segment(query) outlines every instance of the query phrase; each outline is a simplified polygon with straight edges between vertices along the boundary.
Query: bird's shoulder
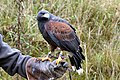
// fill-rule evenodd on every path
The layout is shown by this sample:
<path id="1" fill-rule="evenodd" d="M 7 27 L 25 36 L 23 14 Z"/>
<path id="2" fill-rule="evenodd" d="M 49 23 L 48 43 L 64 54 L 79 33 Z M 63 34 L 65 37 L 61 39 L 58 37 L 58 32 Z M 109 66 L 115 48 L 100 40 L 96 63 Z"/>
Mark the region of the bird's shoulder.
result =
<path id="1" fill-rule="evenodd" d="M 53 33 L 57 38 L 58 39 L 64 41 L 69 41 L 75 39 L 75 35 L 76 35 L 73 29 L 67 24 L 62 22 L 54 21 L 50 20 L 52 21 L 50 21 L 45 24 L 45 27 L 46 31 L 49 31 Z"/>
<path id="2" fill-rule="evenodd" d="M 52 20 L 53 21 L 65 23 L 66 24 L 70 26 L 68 27 L 70 27 L 75 31 L 76 31 L 74 27 L 67 21 L 66 20 L 56 16 L 52 15 L 51 21 Z"/>
<path id="3" fill-rule="evenodd" d="M 65 23 L 56 21 L 52 21 L 52 20 L 48 22 L 45 24 L 45 26 L 46 30 L 57 31 L 63 33 L 61 32 L 66 32 L 67 33 L 73 31 L 74 31 L 70 26 Z"/>

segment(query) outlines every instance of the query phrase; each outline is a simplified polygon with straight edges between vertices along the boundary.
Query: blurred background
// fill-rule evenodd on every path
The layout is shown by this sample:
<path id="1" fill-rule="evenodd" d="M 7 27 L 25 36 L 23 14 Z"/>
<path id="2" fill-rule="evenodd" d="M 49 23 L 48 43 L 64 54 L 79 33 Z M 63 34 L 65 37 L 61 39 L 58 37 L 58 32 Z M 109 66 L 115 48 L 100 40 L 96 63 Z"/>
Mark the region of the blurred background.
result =
<path id="1" fill-rule="evenodd" d="M 41 57 L 45 55 L 49 52 L 49 47 L 47 43 L 43 38 L 40 33 L 38 29 L 37 23 L 36 16 L 39 10 L 44 9 L 45 9 L 57 16 L 61 17 L 61 18 L 65 19 L 76 28 L 76 32 L 81 41 L 81 46 L 83 49 L 83 53 L 87 59 L 83 62 L 83 66 L 84 72 L 81 76 L 76 73 L 71 71 L 72 79 L 75 80 L 120 80 L 120 0 L 0 0 L 0 33 L 2 33 L 4 37 L 4 41 L 8 43 L 10 46 L 18 49 L 21 50 L 22 54 L 34 56 L 32 57 Z M 16 74 L 15 76 L 10 76 L 0 68 L 0 80 L 25 80 L 25 79 Z M 67 70 L 67 73 L 60 79 L 58 80 L 69 80 L 69 73 Z"/>

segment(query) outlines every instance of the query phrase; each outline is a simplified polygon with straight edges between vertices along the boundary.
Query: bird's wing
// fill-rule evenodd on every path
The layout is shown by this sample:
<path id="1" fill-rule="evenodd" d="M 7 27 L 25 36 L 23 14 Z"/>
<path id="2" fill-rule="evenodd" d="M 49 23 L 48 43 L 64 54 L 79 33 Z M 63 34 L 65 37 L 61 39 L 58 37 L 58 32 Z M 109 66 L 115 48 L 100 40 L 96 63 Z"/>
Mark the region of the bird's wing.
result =
<path id="1" fill-rule="evenodd" d="M 68 25 L 75 31 L 76 31 L 74 27 L 65 20 L 61 18 L 54 15 L 52 15 L 52 20 L 55 21 L 62 22 Z"/>
<path id="2" fill-rule="evenodd" d="M 46 23 L 45 28 L 46 31 L 52 33 L 58 40 L 65 41 L 70 41 L 74 39 L 75 37 L 75 35 L 73 29 L 66 24 L 61 22 L 50 21 Z"/>
<path id="3" fill-rule="evenodd" d="M 57 43 L 58 43 L 59 40 L 60 47 L 68 48 L 70 48 L 66 50 L 70 50 L 74 47 L 75 48 L 76 46 L 76 50 L 80 43 L 79 42 L 78 36 L 77 38 L 76 34 L 72 28 L 67 24 L 62 22 L 54 21 L 50 21 L 45 24 L 45 29 L 48 33 L 51 38 L 55 39 L 53 41 Z M 58 40 L 54 41 L 56 38 Z"/>

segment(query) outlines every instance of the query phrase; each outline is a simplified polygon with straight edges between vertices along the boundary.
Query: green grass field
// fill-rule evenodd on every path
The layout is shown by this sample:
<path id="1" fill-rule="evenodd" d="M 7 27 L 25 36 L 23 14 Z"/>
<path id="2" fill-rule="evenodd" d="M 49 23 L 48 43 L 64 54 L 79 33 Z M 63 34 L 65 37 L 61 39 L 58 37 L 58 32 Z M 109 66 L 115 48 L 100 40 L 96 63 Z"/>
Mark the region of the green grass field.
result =
<path id="1" fill-rule="evenodd" d="M 78 74 L 74 72 L 70 73 L 72 74 L 72 79 L 75 80 L 120 80 L 120 0 L 0 0 L 0 31 L 4 36 L 4 41 L 8 43 L 12 47 L 20 49 L 22 53 L 26 55 L 30 55 L 36 57 L 41 57 L 45 55 L 46 55 L 49 50 L 49 47 L 47 43 L 43 38 L 40 33 L 38 29 L 36 17 L 38 11 L 44 8 L 55 15 L 65 19 L 75 27 L 76 29 L 77 34 L 81 41 L 81 46 L 83 49 L 83 54 L 85 55 L 86 59 L 83 63 L 84 72 L 82 75 L 78 75 Z M 0 70 L 0 80 L 24 80 L 24 79 L 17 75 L 11 77 L 5 72 L 1 69 Z M 69 80 L 68 70 L 67 73 L 59 80 Z"/>

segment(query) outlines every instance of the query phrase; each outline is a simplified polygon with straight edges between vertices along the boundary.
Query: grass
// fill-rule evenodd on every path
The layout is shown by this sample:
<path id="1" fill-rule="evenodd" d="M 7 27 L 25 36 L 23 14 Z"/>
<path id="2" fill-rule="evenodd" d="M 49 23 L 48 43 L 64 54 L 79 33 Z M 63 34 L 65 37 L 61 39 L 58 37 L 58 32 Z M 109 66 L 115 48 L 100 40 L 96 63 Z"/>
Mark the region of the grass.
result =
<path id="1" fill-rule="evenodd" d="M 75 27 L 76 29 L 77 34 L 81 41 L 81 45 L 83 49 L 83 53 L 86 57 L 86 61 L 84 61 L 83 66 L 84 70 L 84 74 L 80 75 L 80 76 L 76 73 L 72 72 L 72 79 L 75 80 L 119 80 L 120 78 L 120 8 L 120 1 L 118 0 L 32 0 L 26 0 L 22 2 L 19 5 L 18 2 L 16 2 L 20 0 L 0 0 L 0 31 L 4 36 L 4 41 L 6 42 L 13 47 L 17 48 L 21 50 L 23 54 L 32 56 L 37 57 L 45 55 L 49 51 L 49 47 L 48 45 L 41 35 L 38 29 L 37 25 L 36 16 L 39 10 L 43 8 L 49 11 L 55 15 L 59 16 L 65 19 Z M 0 80 L 24 80 L 20 76 L 16 75 L 12 77 L 10 76 L 1 69 L 0 70 Z M 63 78 L 59 80 L 69 80 L 69 79 L 68 71 L 63 77 Z"/>

